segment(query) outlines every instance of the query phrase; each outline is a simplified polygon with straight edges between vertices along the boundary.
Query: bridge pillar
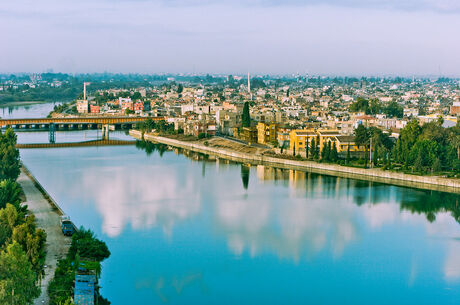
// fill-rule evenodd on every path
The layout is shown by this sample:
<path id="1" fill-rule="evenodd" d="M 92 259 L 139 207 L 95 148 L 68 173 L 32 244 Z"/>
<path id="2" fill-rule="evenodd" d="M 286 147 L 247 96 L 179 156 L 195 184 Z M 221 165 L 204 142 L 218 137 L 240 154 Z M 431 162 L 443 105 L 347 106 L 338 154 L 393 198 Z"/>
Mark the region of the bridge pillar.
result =
<path id="1" fill-rule="evenodd" d="M 54 144 L 55 143 L 55 139 L 56 125 L 54 123 L 50 123 L 49 126 L 49 142 Z"/>
<path id="2" fill-rule="evenodd" d="M 109 126 L 108 124 L 104 124 L 103 126 L 102 124 L 102 139 L 105 140 L 109 140 Z"/>

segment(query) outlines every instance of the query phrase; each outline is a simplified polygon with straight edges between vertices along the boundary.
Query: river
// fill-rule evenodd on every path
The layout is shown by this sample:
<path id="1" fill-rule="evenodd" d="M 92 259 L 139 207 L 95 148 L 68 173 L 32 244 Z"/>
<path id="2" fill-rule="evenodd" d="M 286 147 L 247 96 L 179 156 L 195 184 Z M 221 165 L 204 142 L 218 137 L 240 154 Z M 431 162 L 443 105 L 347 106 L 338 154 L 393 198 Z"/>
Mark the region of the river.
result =
<path id="1" fill-rule="evenodd" d="M 21 150 L 21 158 L 40 182 L 78 226 L 90 228 L 106 242 L 112 254 L 103 264 L 100 293 L 115 305 L 120 304 L 458 304 L 460 299 L 460 201 L 458 195 L 415 189 L 261 166 L 247 166 L 187 152 L 166 149 L 161 145 L 150 145 L 145 149 L 134 146 L 93 147 Z M 97 131 L 57 132 L 58 142 L 97 137 Z M 19 133 L 19 142 L 47 141 L 47 132 Z M 119 131 L 110 137 L 125 139 L 126 135 Z"/>

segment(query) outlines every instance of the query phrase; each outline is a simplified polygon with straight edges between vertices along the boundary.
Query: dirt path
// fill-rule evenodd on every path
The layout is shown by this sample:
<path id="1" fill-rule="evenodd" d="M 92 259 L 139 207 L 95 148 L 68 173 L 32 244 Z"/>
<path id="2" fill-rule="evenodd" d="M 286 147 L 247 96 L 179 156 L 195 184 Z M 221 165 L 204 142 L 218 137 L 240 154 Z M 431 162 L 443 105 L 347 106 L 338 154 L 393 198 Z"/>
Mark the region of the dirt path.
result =
<path id="1" fill-rule="evenodd" d="M 39 298 L 35 300 L 34 304 L 48 304 L 49 300 L 47 292 L 47 288 L 49 283 L 53 277 L 57 262 L 61 258 L 65 256 L 70 246 L 71 238 L 64 236 L 60 228 L 60 219 L 58 214 L 52 208 L 49 203 L 35 186 L 32 180 L 22 171 L 18 179 L 18 180 L 24 191 L 26 198 L 25 204 L 27 204 L 30 211 L 34 213 L 35 215 L 38 227 L 44 229 L 47 235 L 46 248 L 47 253 L 45 263 L 45 275 L 41 283 L 41 288 L 42 292 Z"/>

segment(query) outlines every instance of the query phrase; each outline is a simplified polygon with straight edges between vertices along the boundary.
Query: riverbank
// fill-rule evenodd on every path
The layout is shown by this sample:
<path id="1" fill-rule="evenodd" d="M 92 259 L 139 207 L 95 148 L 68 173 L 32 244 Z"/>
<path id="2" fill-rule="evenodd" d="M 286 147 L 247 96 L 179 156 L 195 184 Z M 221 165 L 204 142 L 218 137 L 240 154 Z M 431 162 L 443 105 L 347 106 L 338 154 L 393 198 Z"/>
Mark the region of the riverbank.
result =
<path id="1" fill-rule="evenodd" d="M 9 101 L 5 102 L 0 102 L 0 107 L 4 107 L 19 106 L 26 106 L 38 104 L 50 103 L 51 102 L 43 101 Z"/>
<path id="2" fill-rule="evenodd" d="M 248 149 L 239 149 L 239 151 L 220 145 L 219 146 L 205 145 L 205 140 L 197 141 L 181 141 L 151 134 L 145 134 L 144 139 L 149 141 L 161 143 L 172 146 L 186 149 L 240 162 L 258 165 L 264 165 L 282 168 L 308 171 L 323 174 L 378 182 L 403 186 L 454 193 L 460 194 L 460 179 L 454 179 L 430 176 L 420 176 L 381 170 L 382 169 L 367 169 L 350 167 L 333 164 L 328 164 L 309 161 L 301 161 L 285 159 L 262 155 L 260 151 L 249 151 L 250 146 L 247 146 Z M 142 139 L 141 131 L 131 130 L 129 134 L 133 137 L 138 139 Z"/>
<path id="3" fill-rule="evenodd" d="M 60 216 L 63 212 L 50 196 L 46 192 L 26 168 L 22 166 L 20 175 L 17 181 L 23 189 L 26 199 L 24 204 L 28 205 L 28 209 L 35 215 L 36 219 L 37 227 L 44 229 L 47 235 L 46 244 L 45 274 L 40 284 L 41 294 L 39 298 L 35 299 L 34 304 L 49 304 L 49 299 L 47 289 L 50 281 L 53 279 L 58 260 L 63 258 L 67 254 L 72 239 L 63 235 L 60 226 Z"/>

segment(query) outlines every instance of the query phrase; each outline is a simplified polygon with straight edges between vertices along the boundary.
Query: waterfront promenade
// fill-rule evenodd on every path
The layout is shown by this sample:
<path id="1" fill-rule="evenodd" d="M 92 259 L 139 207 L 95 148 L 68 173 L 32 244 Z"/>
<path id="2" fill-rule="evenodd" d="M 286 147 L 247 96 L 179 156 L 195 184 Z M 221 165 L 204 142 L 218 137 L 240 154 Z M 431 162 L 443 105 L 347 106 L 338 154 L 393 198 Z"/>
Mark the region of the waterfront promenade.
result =
<path id="1" fill-rule="evenodd" d="M 50 201 L 51 199 L 47 199 L 40 189 L 40 186 L 37 187 L 38 182 L 33 177 L 25 168 L 21 168 L 21 173 L 17 181 L 23 189 L 26 199 L 24 204 L 28 205 L 29 210 L 35 215 L 36 219 L 37 227 L 44 229 L 47 235 L 46 246 L 45 274 L 40 283 L 41 293 L 40 297 L 34 300 L 34 304 L 49 304 L 49 299 L 47 291 L 48 286 L 54 275 L 58 260 L 64 257 L 67 253 L 71 243 L 71 238 L 63 235 L 60 226 L 60 215 L 62 212 L 59 208 L 52 205 Z"/>
<path id="2" fill-rule="evenodd" d="M 371 169 L 357 168 L 333 164 L 321 163 L 310 161 L 301 161 L 278 158 L 255 153 L 247 153 L 219 147 L 206 146 L 203 142 L 198 141 L 190 142 L 181 141 L 151 134 L 144 134 L 144 139 L 150 141 L 161 143 L 172 146 L 212 155 L 244 163 L 259 164 L 281 168 L 301 170 L 336 176 L 365 180 L 410 187 L 424 189 L 456 193 L 460 193 L 460 179 L 454 179 L 432 176 L 425 176 L 413 175 L 377 169 Z M 138 139 L 142 139 L 141 131 L 131 130 L 130 135 Z"/>

